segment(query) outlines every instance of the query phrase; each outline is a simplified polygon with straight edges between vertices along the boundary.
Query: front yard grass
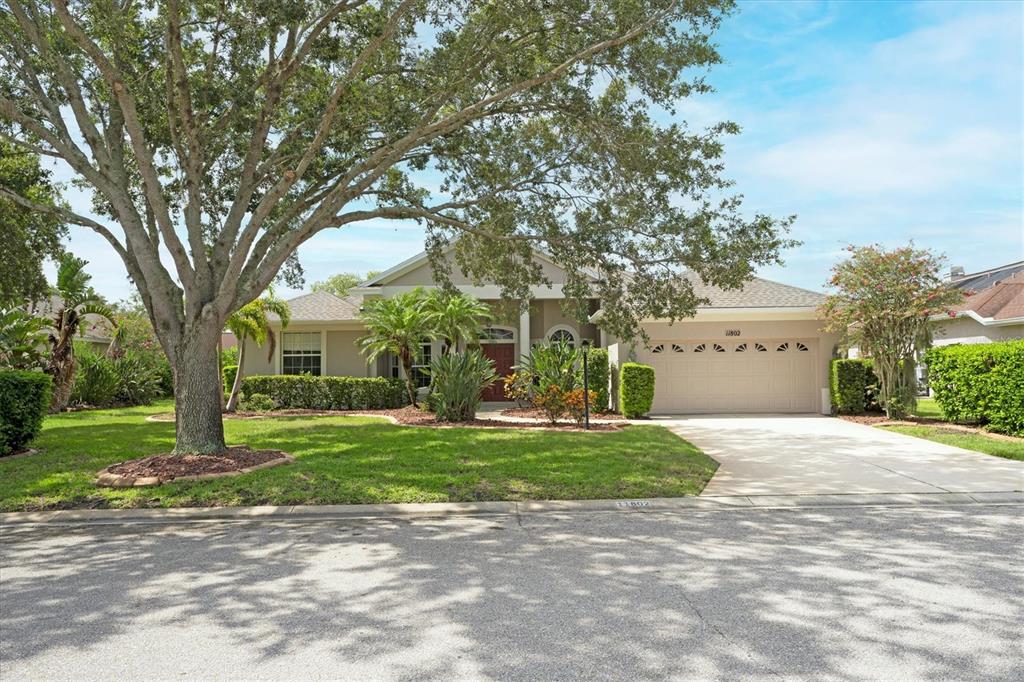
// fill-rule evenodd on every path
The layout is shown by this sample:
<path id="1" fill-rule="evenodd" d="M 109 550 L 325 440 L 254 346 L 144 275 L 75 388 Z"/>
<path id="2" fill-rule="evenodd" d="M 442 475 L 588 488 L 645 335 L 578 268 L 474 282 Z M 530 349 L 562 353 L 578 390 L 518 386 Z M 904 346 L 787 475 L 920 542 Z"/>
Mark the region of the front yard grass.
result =
<path id="1" fill-rule="evenodd" d="M 173 423 L 145 422 L 145 415 L 170 411 L 167 401 L 148 407 L 80 412 L 48 417 L 34 446 L 41 452 L 21 458 L 0 459 L 0 511 L 70 508 L 104 508 L 461 501 L 667 497 L 699 494 L 718 465 L 700 450 L 660 426 L 632 426 L 618 433 L 557 432 L 533 429 L 414 428 L 393 425 L 379 418 L 342 416 L 306 416 L 224 421 L 228 443 L 283 450 L 297 457 L 293 464 L 226 478 L 131 489 L 98 488 L 92 484 L 98 470 L 117 462 L 173 449 Z"/>
<path id="2" fill-rule="evenodd" d="M 926 397 L 922 397 L 917 399 L 915 408 L 912 413 L 917 417 L 944 420 L 946 419 L 938 403 L 934 398 Z"/>
<path id="3" fill-rule="evenodd" d="M 945 430 L 940 427 L 926 426 L 893 425 L 880 427 L 907 435 L 916 437 L 1004 458 L 1024 461 L 1024 441 L 1010 441 L 994 438 L 981 434 L 963 433 Z"/>

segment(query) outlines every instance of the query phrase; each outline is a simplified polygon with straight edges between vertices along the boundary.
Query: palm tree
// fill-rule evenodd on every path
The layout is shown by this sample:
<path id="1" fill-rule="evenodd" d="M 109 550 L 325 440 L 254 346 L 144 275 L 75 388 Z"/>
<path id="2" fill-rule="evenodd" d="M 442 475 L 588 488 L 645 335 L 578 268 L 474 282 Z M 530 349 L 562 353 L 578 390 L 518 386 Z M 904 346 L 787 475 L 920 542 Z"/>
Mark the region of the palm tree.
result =
<path id="1" fill-rule="evenodd" d="M 273 291 L 269 291 L 267 295 L 252 301 L 241 308 L 228 318 L 226 326 L 237 337 L 239 349 L 238 366 L 225 412 L 234 412 L 237 408 L 242 380 L 246 345 L 246 339 L 250 338 L 258 345 L 268 344 L 268 360 L 273 357 L 276 344 L 276 337 L 270 326 L 269 313 L 276 315 L 280 319 L 282 328 L 286 328 L 290 320 L 290 312 L 286 302 L 274 296 Z"/>
<path id="2" fill-rule="evenodd" d="M 61 258 L 58 267 L 56 284 L 52 293 L 60 297 L 60 308 L 54 314 L 48 336 L 51 352 L 46 371 L 52 376 L 54 385 L 52 409 L 57 412 L 67 406 L 74 379 L 75 365 L 74 338 L 84 332 L 87 315 L 102 317 L 116 329 L 113 311 L 99 296 L 89 284 L 91 277 L 84 269 L 87 261 L 65 253 Z"/>
<path id="3" fill-rule="evenodd" d="M 482 328 L 493 321 L 494 317 L 490 307 L 479 299 L 461 293 L 435 289 L 427 296 L 425 304 L 430 319 L 430 323 L 439 338 L 444 339 L 445 344 L 444 353 L 449 354 L 464 346 L 478 342 Z"/>
<path id="4" fill-rule="evenodd" d="M 370 301 L 364 305 L 362 319 L 369 333 L 358 340 L 361 350 L 367 357 L 367 361 L 371 362 L 381 355 L 390 352 L 397 356 L 404 370 L 409 398 L 413 405 L 417 405 L 415 379 L 413 372 L 413 364 L 422 343 L 436 335 L 423 290 L 419 288 L 389 298 Z"/>
<path id="5" fill-rule="evenodd" d="M 40 350 L 46 339 L 46 321 L 19 308 L 0 308 L 0 367 L 18 369 L 39 369 L 46 365 Z"/>

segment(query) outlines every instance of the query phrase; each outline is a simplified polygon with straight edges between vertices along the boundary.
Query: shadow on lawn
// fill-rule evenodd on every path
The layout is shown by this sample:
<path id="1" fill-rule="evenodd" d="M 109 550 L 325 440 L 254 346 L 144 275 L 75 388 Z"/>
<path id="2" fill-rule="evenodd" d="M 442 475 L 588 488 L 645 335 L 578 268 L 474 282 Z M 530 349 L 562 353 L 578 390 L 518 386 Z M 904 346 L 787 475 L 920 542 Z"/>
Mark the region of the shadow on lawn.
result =
<path id="1" fill-rule="evenodd" d="M 834 679 L 901 677 L 960 677 L 968 669 L 981 678 L 1011 677 L 1024 612 L 1006 519 L 977 511 L 928 509 L 929 518 L 865 510 L 673 515 L 627 513 L 585 516 L 411 521 L 251 523 L 149 528 L 101 527 L 4 532 L 3 543 L 2 657 L 5 667 L 46 656 L 73 671 L 75 658 L 103 649 L 106 676 L 124 676 L 140 669 L 168 678 L 179 674 L 300 677 L 309 664 L 333 677 L 506 678 L 766 677 L 780 673 Z M 144 667 L 119 653 L 131 649 Z"/>

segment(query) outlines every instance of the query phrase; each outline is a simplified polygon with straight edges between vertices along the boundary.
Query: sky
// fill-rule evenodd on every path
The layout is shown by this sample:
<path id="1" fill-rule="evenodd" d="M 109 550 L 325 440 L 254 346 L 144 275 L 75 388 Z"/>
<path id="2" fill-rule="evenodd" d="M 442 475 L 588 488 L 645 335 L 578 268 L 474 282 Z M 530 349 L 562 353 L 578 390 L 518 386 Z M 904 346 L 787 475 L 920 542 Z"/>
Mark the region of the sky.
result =
<path id="1" fill-rule="evenodd" d="M 745 212 L 798 217 L 790 235 L 802 244 L 784 253 L 785 265 L 761 269 L 760 276 L 809 289 L 822 290 L 831 266 L 843 257 L 846 244 L 915 245 L 932 249 L 971 272 L 1024 258 L 1024 2 L 774 2 L 739 2 L 739 12 L 727 19 L 715 39 L 725 60 L 707 75 L 716 92 L 680 101 L 675 116 L 696 130 L 725 119 L 739 123 L 743 133 L 726 141 L 726 173 L 745 197 Z M 423 250 L 423 230 L 414 223 L 384 221 L 320 233 L 299 249 L 308 284 L 338 272 L 386 269 Z M 70 250 L 87 260 L 95 288 L 112 301 L 127 298 L 132 286 L 115 254 L 103 240 L 85 228 L 72 227 Z M 67 197 L 73 208 L 88 213 L 86 196 L 70 188 Z M 285 297 L 299 292 L 278 287 Z"/>

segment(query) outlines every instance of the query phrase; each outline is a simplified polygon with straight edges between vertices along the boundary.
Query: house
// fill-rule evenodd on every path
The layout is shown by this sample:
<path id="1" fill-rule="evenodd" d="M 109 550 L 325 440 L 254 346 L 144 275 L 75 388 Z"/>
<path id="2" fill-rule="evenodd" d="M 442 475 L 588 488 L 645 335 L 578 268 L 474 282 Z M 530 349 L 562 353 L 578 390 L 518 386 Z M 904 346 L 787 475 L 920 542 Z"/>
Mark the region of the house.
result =
<path id="1" fill-rule="evenodd" d="M 533 343 L 561 339 L 576 345 L 587 339 L 594 347 L 605 347 L 616 364 L 632 359 L 653 365 L 656 371 L 655 413 L 830 412 L 828 388 L 830 362 L 837 340 L 836 335 L 823 333 L 817 309 L 824 299 L 822 294 L 755 277 L 742 290 L 726 291 L 696 283 L 696 293 L 711 302 L 686 321 L 647 320 L 642 323 L 650 338 L 650 345 L 623 342 L 600 330 L 600 301 L 590 301 L 591 317 L 581 323 L 562 312 L 564 270 L 540 250 L 534 254 L 552 286 L 533 286 L 527 311 L 502 303 L 497 285 L 475 285 L 453 264 L 451 278 L 456 288 L 492 305 L 497 320 L 481 337 L 482 351 L 494 361 L 498 375 L 506 375 Z M 270 360 L 265 352 L 246 352 L 245 374 L 304 374 L 401 377 L 398 359 L 385 355 L 369 365 L 359 351 L 356 340 L 365 333 L 359 310 L 370 299 L 390 296 L 418 287 L 436 287 L 428 257 L 424 252 L 355 287 L 345 299 L 326 292 L 314 292 L 289 300 L 291 320 Z M 419 364 L 425 367 L 440 350 L 440 342 L 424 342 Z M 500 381 L 485 392 L 484 400 L 503 400 Z M 429 379 L 423 375 L 416 380 L 425 386 Z"/>
<path id="2" fill-rule="evenodd" d="M 84 316 L 84 326 L 82 334 L 77 337 L 79 341 L 86 344 L 93 352 L 102 353 L 106 351 L 112 341 L 114 330 L 110 322 L 100 315 L 89 313 Z M 65 306 L 63 299 L 58 295 L 54 294 L 44 299 L 28 303 L 27 310 L 30 314 L 45 319 L 49 325 L 53 325 L 56 316 Z"/>
<path id="3" fill-rule="evenodd" d="M 951 271 L 951 285 L 966 292 L 966 300 L 954 309 L 951 315 L 937 315 L 933 317 L 933 345 L 989 343 L 993 341 L 1024 338 L 1024 260 L 976 273 L 966 274 L 956 268 Z"/>

